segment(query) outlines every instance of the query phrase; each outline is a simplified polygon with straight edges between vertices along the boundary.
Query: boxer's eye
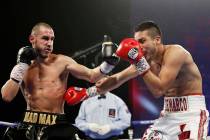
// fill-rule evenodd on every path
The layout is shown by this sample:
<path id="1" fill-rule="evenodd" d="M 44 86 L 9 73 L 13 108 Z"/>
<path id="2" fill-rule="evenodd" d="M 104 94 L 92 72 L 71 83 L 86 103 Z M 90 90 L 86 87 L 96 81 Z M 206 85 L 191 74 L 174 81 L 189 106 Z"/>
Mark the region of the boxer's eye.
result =
<path id="1" fill-rule="evenodd" d="M 41 38 L 47 41 L 49 40 L 54 41 L 54 37 L 51 37 L 51 38 L 47 36 L 44 36 Z"/>
<path id="2" fill-rule="evenodd" d="M 145 39 L 139 39 L 138 42 L 142 44 L 145 42 Z"/>
<path id="3" fill-rule="evenodd" d="M 41 38 L 47 41 L 49 40 L 49 37 L 45 36 L 44 36 Z"/>
<path id="4" fill-rule="evenodd" d="M 51 37 L 51 40 L 54 41 L 55 37 Z"/>

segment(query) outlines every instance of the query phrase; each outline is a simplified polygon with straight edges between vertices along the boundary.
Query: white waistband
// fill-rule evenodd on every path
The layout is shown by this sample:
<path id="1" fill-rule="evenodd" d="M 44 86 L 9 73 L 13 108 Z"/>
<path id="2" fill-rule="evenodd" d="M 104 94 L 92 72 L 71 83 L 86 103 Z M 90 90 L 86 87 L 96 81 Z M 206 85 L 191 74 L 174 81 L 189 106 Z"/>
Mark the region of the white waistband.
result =
<path id="1" fill-rule="evenodd" d="M 167 112 L 182 112 L 189 111 L 202 110 L 200 109 L 204 110 L 206 109 L 205 98 L 203 95 L 192 95 L 190 96 L 171 97 L 164 97 L 164 111 Z"/>

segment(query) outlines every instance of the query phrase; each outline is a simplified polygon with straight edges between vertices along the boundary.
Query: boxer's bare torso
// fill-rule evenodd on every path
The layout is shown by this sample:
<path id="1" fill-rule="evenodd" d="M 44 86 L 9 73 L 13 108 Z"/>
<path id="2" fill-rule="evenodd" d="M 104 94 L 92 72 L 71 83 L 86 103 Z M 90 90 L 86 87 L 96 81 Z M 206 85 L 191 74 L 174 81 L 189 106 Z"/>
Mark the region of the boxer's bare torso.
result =
<path id="1" fill-rule="evenodd" d="M 21 88 L 27 103 L 27 109 L 35 111 L 49 112 L 54 113 L 63 113 L 64 111 L 64 101 L 63 96 L 66 90 L 68 73 L 66 70 L 66 63 L 61 61 L 61 56 L 57 55 L 50 55 L 50 57 L 45 62 L 39 63 L 35 61 L 32 63 L 26 74 L 23 82 Z"/>
<path id="2" fill-rule="evenodd" d="M 198 93 L 202 94 L 202 80 L 201 75 L 196 64 L 194 62 L 189 52 L 188 52 L 180 46 L 178 45 L 168 45 L 164 46 L 164 51 L 163 58 L 159 60 L 163 60 L 159 62 L 152 61 L 150 62 L 151 70 L 155 75 L 159 76 L 161 68 L 169 66 L 165 65 L 165 60 L 170 59 L 169 57 L 173 57 L 174 51 L 178 51 L 176 50 L 179 49 L 184 52 L 184 60 L 183 57 L 177 56 L 177 59 L 183 59 L 179 61 L 183 61 L 183 64 L 178 72 L 176 77 L 174 81 L 164 95 L 167 96 L 182 96 L 192 94 L 198 94 Z"/>

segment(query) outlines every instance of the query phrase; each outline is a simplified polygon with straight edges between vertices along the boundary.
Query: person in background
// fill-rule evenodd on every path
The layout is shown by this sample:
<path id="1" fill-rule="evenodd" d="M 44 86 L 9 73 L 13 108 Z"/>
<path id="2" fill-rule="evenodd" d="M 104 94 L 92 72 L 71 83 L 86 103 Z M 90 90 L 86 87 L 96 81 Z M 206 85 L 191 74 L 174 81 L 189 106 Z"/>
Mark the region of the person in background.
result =
<path id="1" fill-rule="evenodd" d="M 131 114 L 129 111 L 127 106 L 122 99 L 115 95 L 107 91 L 106 95 L 98 95 L 94 97 L 90 98 L 87 99 L 83 101 L 80 108 L 79 113 L 75 121 L 76 126 L 82 131 L 90 138 L 87 139 L 98 139 L 117 140 L 118 136 L 122 135 L 124 130 L 130 126 L 131 122 Z"/>

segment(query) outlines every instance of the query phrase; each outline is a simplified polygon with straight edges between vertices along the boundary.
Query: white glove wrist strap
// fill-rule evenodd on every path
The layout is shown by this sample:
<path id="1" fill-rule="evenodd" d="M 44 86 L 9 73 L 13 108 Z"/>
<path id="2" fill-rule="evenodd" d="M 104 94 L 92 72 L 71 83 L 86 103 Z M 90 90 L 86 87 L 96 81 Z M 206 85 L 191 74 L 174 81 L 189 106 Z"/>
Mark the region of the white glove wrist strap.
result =
<path id="1" fill-rule="evenodd" d="M 141 76 L 143 74 L 150 69 L 150 66 L 145 58 L 146 57 L 142 57 L 137 63 L 135 63 L 136 68 Z"/>
<path id="2" fill-rule="evenodd" d="M 21 83 L 23 79 L 25 73 L 29 66 L 28 64 L 24 63 L 17 63 L 19 64 L 15 65 L 11 72 L 10 77 L 11 79 L 15 79 L 16 80 L 20 82 L 18 83 Z"/>
<path id="3" fill-rule="evenodd" d="M 116 66 L 112 65 L 111 65 L 105 61 L 100 65 L 100 70 L 103 74 L 107 74 L 112 71 L 112 69 Z"/>

